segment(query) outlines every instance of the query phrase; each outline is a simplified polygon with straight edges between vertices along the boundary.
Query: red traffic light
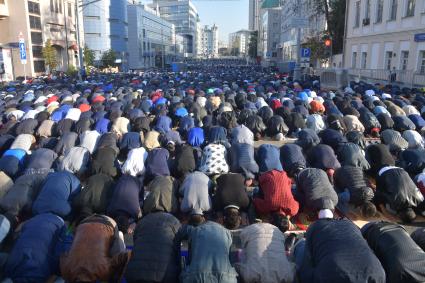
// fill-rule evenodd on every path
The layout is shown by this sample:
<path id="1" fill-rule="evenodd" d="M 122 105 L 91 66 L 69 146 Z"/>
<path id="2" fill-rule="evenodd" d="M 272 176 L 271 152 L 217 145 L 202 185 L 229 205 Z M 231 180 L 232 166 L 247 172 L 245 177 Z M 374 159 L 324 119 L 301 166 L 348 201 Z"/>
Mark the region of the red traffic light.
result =
<path id="1" fill-rule="evenodd" d="M 324 41 L 325 45 L 325 46 L 330 47 L 332 45 L 332 41 L 329 39 L 327 39 Z"/>

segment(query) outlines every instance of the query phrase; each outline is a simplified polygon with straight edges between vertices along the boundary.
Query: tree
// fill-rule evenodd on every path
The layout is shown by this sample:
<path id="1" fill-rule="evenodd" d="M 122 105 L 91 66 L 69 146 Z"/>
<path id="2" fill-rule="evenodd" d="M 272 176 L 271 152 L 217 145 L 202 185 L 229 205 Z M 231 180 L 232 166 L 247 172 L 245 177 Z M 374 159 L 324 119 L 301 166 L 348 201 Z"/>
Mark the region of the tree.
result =
<path id="1" fill-rule="evenodd" d="M 52 46 L 51 41 L 52 40 L 48 39 L 45 44 L 45 45 L 42 50 L 43 57 L 45 62 L 45 64 L 48 68 L 48 72 L 50 73 L 52 71 L 56 68 L 58 64 L 57 59 L 57 54 L 56 49 Z"/>
<path id="2" fill-rule="evenodd" d="M 116 55 L 115 51 L 111 49 L 109 49 L 103 53 L 101 58 L 102 64 L 105 67 L 111 67 L 115 65 Z"/>
<path id="3" fill-rule="evenodd" d="M 343 49 L 344 33 L 345 28 L 346 4 L 346 0 L 314 0 L 313 3 L 316 14 L 324 14 L 327 25 L 327 28 L 325 32 L 332 38 L 332 48 L 333 54 L 338 54 L 342 53 Z"/>
<path id="4" fill-rule="evenodd" d="M 255 59 L 257 56 L 258 37 L 258 31 L 253 31 L 250 36 L 250 38 L 248 52 L 250 58 Z"/>
<path id="5" fill-rule="evenodd" d="M 86 45 L 84 48 L 84 62 L 86 66 L 93 66 L 94 64 L 95 56 L 95 52 L 92 50 Z"/>
<path id="6" fill-rule="evenodd" d="M 310 48 L 311 50 L 311 61 L 314 62 L 318 60 L 322 62 L 326 61 L 329 58 L 326 58 L 325 53 L 325 48 L 324 39 L 326 36 L 326 34 L 321 34 L 314 36 L 307 38 L 307 39 L 302 45 L 303 48 Z"/>

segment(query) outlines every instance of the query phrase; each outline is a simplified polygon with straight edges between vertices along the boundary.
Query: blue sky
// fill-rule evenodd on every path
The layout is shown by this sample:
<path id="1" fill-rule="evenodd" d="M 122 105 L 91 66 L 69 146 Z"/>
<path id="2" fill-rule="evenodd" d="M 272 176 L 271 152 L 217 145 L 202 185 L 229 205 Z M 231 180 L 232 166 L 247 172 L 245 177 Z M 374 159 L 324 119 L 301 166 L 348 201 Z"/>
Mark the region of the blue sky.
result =
<path id="1" fill-rule="evenodd" d="M 219 39 L 227 43 L 228 39 L 228 34 L 239 30 L 248 28 L 248 13 L 249 7 L 248 0 L 192 0 L 198 11 L 202 25 L 211 25 L 215 23 L 219 29 Z M 151 0 L 143 0 L 143 3 L 151 3 Z"/>

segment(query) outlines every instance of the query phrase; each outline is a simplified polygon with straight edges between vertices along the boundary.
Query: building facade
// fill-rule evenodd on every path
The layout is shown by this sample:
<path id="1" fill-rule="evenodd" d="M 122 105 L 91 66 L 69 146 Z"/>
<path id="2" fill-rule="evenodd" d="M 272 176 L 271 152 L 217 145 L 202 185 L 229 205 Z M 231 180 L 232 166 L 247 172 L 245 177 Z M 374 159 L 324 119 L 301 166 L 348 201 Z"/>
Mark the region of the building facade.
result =
<path id="1" fill-rule="evenodd" d="M 242 57 L 244 57 L 248 56 L 249 44 L 250 37 L 251 35 L 251 31 L 247 30 L 241 30 L 234 33 L 229 34 L 229 43 L 228 48 L 230 55 L 235 56 Z"/>
<path id="2" fill-rule="evenodd" d="M 249 26 L 249 30 L 256 31 L 259 29 L 260 15 L 260 9 L 262 1 L 263 0 L 249 0 L 249 20 L 248 22 Z"/>
<path id="3" fill-rule="evenodd" d="M 127 0 L 101 0 L 97 2 L 93 2 L 92 0 L 82 0 L 82 4 L 86 5 L 83 10 L 83 19 L 85 42 L 87 46 L 95 52 L 96 64 L 102 65 L 101 59 L 104 52 L 110 49 L 114 50 L 118 58 L 122 61 L 121 65 L 124 71 L 128 63 L 128 31 L 127 8 L 128 3 Z"/>
<path id="4" fill-rule="evenodd" d="M 66 71 L 69 66 L 79 66 L 78 53 L 76 19 L 76 1 L 72 0 L 52 0 L 48 1 L 38 0 L 19 1 L 5 0 L 0 2 L 0 28 L 2 31 L 0 34 L 0 43 L 2 47 L 7 52 L 2 52 L 4 56 L 4 62 L 10 62 L 13 66 L 5 68 L 12 71 L 6 74 L 6 79 L 12 79 L 21 76 L 35 76 L 46 72 L 46 68 L 42 52 L 43 47 L 49 39 L 56 51 L 58 64 L 55 70 L 62 71 Z M 25 41 L 27 57 L 27 64 L 24 66 L 20 61 L 20 53 L 18 47 L 18 42 L 20 33 Z M 82 33 L 80 36 L 83 41 Z"/>
<path id="5" fill-rule="evenodd" d="M 176 55 L 175 52 L 174 35 L 174 26 L 170 23 L 160 17 L 157 12 L 146 6 L 137 4 L 135 5 L 128 5 L 128 30 L 130 35 L 128 43 L 129 61 L 129 68 L 133 70 L 138 69 L 142 69 L 154 67 L 161 67 L 171 63 Z"/>
<path id="6" fill-rule="evenodd" d="M 344 66 L 357 72 L 359 76 L 379 76 L 386 80 L 390 71 L 398 71 L 397 81 L 409 84 L 415 84 L 422 81 L 425 85 L 425 1 L 405 0 L 401 1 L 391 0 L 379 0 L 375 1 L 365 0 L 350 0 L 347 4 L 348 10 L 346 24 L 346 43 L 344 49 Z M 372 72 L 368 70 L 377 70 Z"/>
<path id="7" fill-rule="evenodd" d="M 210 29 L 207 25 L 203 27 L 201 34 L 200 49 L 201 49 L 200 56 L 203 58 L 217 58 L 218 56 L 218 27 L 214 24 Z"/>
<path id="8" fill-rule="evenodd" d="M 185 57 L 196 57 L 199 49 L 198 47 L 199 41 L 199 16 L 197 11 L 191 0 L 154 0 L 150 7 L 159 11 L 159 15 L 164 19 L 174 25 L 176 34 L 181 35 L 184 40 L 184 51 Z"/>
<path id="9" fill-rule="evenodd" d="M 316 9 L 314 9 L 314 0 L 283 0 L 281 13 L 280 42 L 279 46 L 280 51 L 279 51 L 282 62 L 296 61 L 297 51 L 296 45 L 297 43 L 297 29 L 294 23 L 294 19 L 301 18 L 306 19 L 306 25 L 301 30 L 301 35 L 300 42 L 303 43 L 310 37 L 316 36 L 324 32 L 327 28 L 325 15 L 321 13 L 317 13 Z"/>
<path id="10" fill-rule="evenodd" d="M 276 8 L 271 8 L 263 9 L 261 16 L 259 35 L 259 42 L 260 46 L 258 55 L 262 57 L 262 63 L 265 65 L 273 65 L 277 63 L 278 59 L 278 45 L 280 41 L 280 28 L 281 10 L 281 6 Z"/>

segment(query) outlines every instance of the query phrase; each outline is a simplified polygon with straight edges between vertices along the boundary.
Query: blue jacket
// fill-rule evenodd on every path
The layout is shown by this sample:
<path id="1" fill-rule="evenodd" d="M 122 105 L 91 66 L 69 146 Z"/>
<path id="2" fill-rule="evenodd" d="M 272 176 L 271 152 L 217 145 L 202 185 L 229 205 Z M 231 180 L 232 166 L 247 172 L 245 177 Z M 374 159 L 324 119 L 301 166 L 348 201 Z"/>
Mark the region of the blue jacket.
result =
<path id="1" fill-rule="evenodd" d="M 80 190 L 80 181 L 70 172 L 63 171 L 49 174 L 39 194 L 33 204 L 32 210 L 33 214 L 52 213 L 64 217 L 68 215 L 71 211 L 70 203 L 72 196 L 76 195 Z"/>
<path id="2" fill-rule="evenodd" d="M 256 157 L 259 168 L 259 172 L 262 173 L 267 172 L 273 170 L 283 171 L 283 169 L 280 160 L 280 154 L 279 150 L 276 146 L 269 144 L 264 144 L 259 147 Z"/>
<path id="3" fill-rule="evenodd" d="M 182 272 L 179 280 L 183 283 L 195 282 L 214 283 L 237 283 L 237 273 L 230 263 L 229 256 L 232 239 L 231 233 L 221 225 L 214 222 L 208 221 L 196 227 L 187 225 L 182 227 L 176 236 L 177 243 L 186 240 L 190 243 L 189 254 L 189 260 L 188 264 Z"/>
<path id="4" fill-rule="evenodd" d="M 46 282 L 49 276 L 59 273 L 59 255 L 56 251 L 58 239 L 64 228 L 64 222 L 61 217 L 48 213 L 37 215 L 29 220 L 24 224 L 20 235 L 8 257 L 4 270 L 6 277 L 12 278 L 13 282 L 22 283 L 32 282 L 36 283 L 41 282 Z"/>
<path id="5" fill-rule="evenodd" d="M 95 126 L 95 129 L 99 134 L 103 134 L 109 132 L 110 120 L 105 118 L 100 118 L 97 122 Z"/>
<path id="6" fill-rule="evenodd" d="M 115 186 L 113 192 L 109 205 L 107 209 L 107 213 L 112 217 L 116 217 L 123 213 L 132 218 L 137 220 L 140 210 L 140 206 L 139 197 L 144 195 L 142 187 L 137 178 L 127 175 L 123 175 L 119 180 Z"/>

